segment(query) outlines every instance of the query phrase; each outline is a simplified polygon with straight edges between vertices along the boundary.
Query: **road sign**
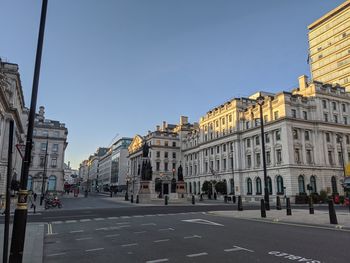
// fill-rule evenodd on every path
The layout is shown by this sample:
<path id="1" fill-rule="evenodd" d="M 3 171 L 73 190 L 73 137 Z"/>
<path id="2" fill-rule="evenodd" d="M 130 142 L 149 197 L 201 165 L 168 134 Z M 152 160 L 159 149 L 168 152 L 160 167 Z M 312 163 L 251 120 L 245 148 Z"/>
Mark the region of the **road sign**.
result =
<path id="1" fill-rule="evenodd" d="M 16 147 L 19 152 L 20 155 L 22 159 L 24 158 L 25 150 L 25 144 L 16 144 Z"/>

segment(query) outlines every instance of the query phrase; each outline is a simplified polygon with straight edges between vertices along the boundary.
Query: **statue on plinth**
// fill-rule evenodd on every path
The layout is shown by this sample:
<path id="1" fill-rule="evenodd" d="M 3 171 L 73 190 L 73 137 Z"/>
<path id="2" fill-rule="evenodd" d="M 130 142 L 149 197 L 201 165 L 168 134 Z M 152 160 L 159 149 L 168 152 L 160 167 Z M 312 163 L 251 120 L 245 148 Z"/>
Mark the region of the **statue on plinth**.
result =
<path id="1" fill-rule="evenodd" d="M 184 181 L 183 176 L 183 169 L 180 163 L 180 167 L 179 165 L 177 173 L 178 179 L 178 181 Z"/>

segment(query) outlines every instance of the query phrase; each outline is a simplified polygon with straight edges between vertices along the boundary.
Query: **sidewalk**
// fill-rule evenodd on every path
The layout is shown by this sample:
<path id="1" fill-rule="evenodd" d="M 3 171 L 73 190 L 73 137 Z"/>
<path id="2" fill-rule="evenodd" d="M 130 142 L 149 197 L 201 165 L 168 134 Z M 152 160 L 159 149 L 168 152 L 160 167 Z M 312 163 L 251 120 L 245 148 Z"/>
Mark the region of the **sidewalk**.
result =
<path id="1" fill-rule="evenodd" d="M 28 223 L 27 225 L 23 259 L 23 263 L 43 263 L 43 254 L 44 232 L 45 228 L 44 224 L 32 223 Z M 1 259 L 3 254 L 3 244 L 4 226 L 2 223 L 0 226 L 0 236 L 1 234 L 0 243 L 0 247 Z M 12 225 L 10 225 L 9 249 L 10 251 L 11 243 Z"/>
<path id="2" fill-rule="evenodd" d="M 227 217 L 239 218 L 244 219 L 264 221 L 279 223 L 277 222 L 286 223 L 290 223 L 304 225 L 320 226 L 329 228 L 333 228 L 346 229 L 350 230 L 350 213 L 347 211 L 337 211 L 336 215 L 338 220 L 338 225 L 334 225 L 330 224 L 329 214 L 328 211 L 321 211 L 315 210 L 313 214 L 309 214 L 309 210 L 303 209 L 292 209 L 292 216 L 286 216 L 286 210 L 284 209 L 282 210 L 274 210 L 266 211 L 266 218 L 262 218 L 260 210 L 230 211 L 216 211 L 210 212 L 210 214 Z"/>

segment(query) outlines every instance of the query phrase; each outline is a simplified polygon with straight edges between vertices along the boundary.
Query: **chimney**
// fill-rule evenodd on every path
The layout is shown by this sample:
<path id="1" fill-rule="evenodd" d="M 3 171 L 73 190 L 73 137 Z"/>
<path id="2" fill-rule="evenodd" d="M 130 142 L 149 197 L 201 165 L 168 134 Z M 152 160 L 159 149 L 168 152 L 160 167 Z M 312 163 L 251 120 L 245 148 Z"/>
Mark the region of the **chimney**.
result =
<path id="1" fill-rule="evenodd" d="M 180 116 L 180 125 L 183 125 L 188 124 L 188 117 L 186 116 Z"/>
<path id="2" fill-rule="evenodd" d="M 166 126 L 166 121 L 163 121 L 163 126 L 162 127 L 163 131 L 166 129 L 167 125 Z"/>
<path id="3" fill-rule="evenodd" d="M 160 126 L 158 124 L 156 127 L 156 131 L 159 131 L 160 130 Z"/>
<path id="4" fill-rule="evenodd" d="M 44 118 L 45 110 L 44 106 L 40 106 L 39 108 L 38 117 L 39 120 L 43 121 L 45 117 Z"/>
<path id="5" fill-rule="evenodd" d="M 303 75 L 298 78 L 299 80 L 299 89 L 302 90 L 308 87 L 308 77 L 305 75 Z"/>

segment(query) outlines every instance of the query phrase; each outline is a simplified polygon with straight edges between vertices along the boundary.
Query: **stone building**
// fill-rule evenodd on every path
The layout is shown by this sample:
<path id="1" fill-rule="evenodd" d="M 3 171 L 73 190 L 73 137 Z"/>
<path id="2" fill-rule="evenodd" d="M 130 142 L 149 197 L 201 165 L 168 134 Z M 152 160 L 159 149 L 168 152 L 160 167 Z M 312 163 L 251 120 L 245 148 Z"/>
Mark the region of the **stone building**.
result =
<path id="1" fill-rule="evenodd" d="M 12 180 L 20 180 L 22 160 L 19 152 L 15 147 L 16 144 L 24 144 L 25 142 L 26 126 L 28 111 L 25 106 L 19 71 L 18 65 L 16 64 L 5 62 L 0 59 L 0 196 L 5 194 L 7 173 L 8 155 L 9 131 L 9 121 L 13 119 L 14 125 L 14 133 L 12 163 L 13 170 L 11 173 Z"/>
<path id="2" fill-rule="evenodd" d="M 329 195 L 335 193 L 342 193 L 341 183 L 344 178 L 342 156 L 346 162 L 350 162 L 350 96 L 343 87 L 320 83 L 315 81 L 309 82 L 306 76 L 300 76 L 299 81 L 299 87 L 289 92 L 282 92 L 274 94 L 261 92 L 253 95 L 248 98 L 235 98 L 209 111 L 200 121 L 199 128 L 188 132 L 187 136 L 181 141 L 181 148 L 183 156 L 184 173 L 188 192 L 198 194 L 204 181 L 216 180 L 226 182 L 228 193 L 244 196 L 247 200 L 259 200 L 264 193 L 264 185 L 260 129 L 260 110 L 255 99 L 260 95 L 264 96 L 263 113 L 265 129 L 265 136 L 268 189 L 271 196 L 282 195 L 293 196 L 306 192 L 306 184 L 312 185 L 313 192 L 326 191 Z"/>
<path id="3" fill-rule="evenodd" d="M 68 144 L 67 140 L 68 130 L 65 126 L 65 124 L 58 121 L 45 118 L 45 108 L 41 106 L 38 113 L 36 114 L 33 133 L 33 144 L 32 153 L 29 172 L 27 189 L 32 190 L 37 193 L 41 193 L 43 191 L 62 191 L 64 183 L 64 168 L 65 170 L 64 162 L 65 150 Z"/>

